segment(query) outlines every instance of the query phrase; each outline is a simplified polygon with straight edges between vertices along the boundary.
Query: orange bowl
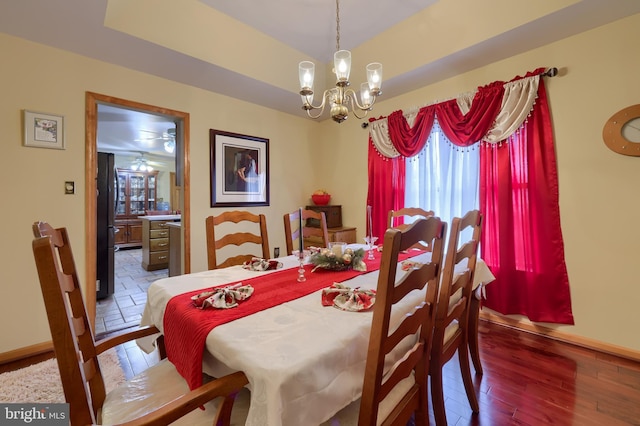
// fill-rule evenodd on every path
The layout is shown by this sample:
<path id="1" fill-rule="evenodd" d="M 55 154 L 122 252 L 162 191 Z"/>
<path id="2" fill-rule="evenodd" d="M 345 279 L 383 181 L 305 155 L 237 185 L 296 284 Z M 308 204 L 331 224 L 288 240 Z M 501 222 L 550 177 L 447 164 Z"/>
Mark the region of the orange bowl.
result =
<path id="1" fill-rule="evenodd" d="M 331 195 L 330 194 L 326 194 L 322 195 L 313 194 L 311 197 L 314 204 L 319 205 L 327 205 L 331 199 Z"/>

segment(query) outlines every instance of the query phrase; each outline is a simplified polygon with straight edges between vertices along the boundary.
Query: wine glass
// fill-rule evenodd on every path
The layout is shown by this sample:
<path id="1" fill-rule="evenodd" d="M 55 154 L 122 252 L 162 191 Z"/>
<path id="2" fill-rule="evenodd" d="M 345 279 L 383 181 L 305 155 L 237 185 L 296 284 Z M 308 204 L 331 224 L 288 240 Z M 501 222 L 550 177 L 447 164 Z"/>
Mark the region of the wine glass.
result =
<path id="1" fill-rule="evenodd" d="M 368 236 L 364 238 L 364 240 L 368 247 L 368 260 L 374 260 L 373 248 L 376 241 L 377 241 L 378 237 L 370 236 Z"/>

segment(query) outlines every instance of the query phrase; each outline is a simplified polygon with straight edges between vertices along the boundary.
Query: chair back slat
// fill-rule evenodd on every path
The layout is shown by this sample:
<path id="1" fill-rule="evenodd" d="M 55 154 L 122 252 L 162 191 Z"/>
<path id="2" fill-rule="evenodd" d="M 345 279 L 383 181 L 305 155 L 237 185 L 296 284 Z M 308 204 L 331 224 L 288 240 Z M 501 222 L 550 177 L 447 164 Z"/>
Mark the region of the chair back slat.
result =
<path id="1" fill-rule="evenodd" d="M 388 213 L 388 217 L 387 228 L 394 228 L 402 230 L 406 229 L 410 225 L 405 223 L 405 217 L 414 218 L 426 218 L 434 216 L 434 212 L 415 207 L 407 207 L 396 210 L 390 210 Z M 419 241 L 406 249 L 414 248 L 422 250 L 431 250 L 427 241 Z"/>
<path id="2" fill-rule="evenodd" d="M 247 211 L 228 211 L 215 216 L 208 216 L 205 221 L 207 241 L 207 250 L 208 270 L 242 264 L 253 257 L 261 257 L 266 259 L 270 257 L 270 253 L 266 221 L 266 217 L 262 214 L 257 215 Z M 242 253 L 232 252 L 230 245 L 242 249 Z M 219 259 L 222 250 L 227 254 L 226 258 Z"/>

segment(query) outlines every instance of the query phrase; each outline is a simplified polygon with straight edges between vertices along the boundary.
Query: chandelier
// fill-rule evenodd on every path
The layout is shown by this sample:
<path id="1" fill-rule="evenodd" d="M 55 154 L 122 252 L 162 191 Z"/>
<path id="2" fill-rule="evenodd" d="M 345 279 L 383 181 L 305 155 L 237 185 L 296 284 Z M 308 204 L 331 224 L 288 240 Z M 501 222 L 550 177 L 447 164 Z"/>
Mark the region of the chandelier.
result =
<path id="1" fill-rule="evenodd" d="M 335 87 L 324 91 L 321 104 L 317 106 L 313 106 L 313 86 L 315 67 L 314 63 L 309 61 L 300 62 L 299 67 L 300 93 L 303 103 L 302 107 L 310 118 L 316 119 L 322 115 L 326 105 L 330 104 L 330 113 L 333 120 L 338 123 L 345 121 L 348 117 L 350 107 L 354 115 L 359 119 L 366 117 L 367 113 L 371 111 L 377 97 L 381 95 L 382 71 L 382 63 L 371 63 L 366 67 L 367 75 L 367 83 L 361 83 L 360 101 L 359 103 L 355 90 L 348 88 L 351 63 L 351 53 L 347 50 L 340 50 L 340 33 L 339 0 L 336 0 L 336 51 L 334 55 L 334 67 L 333 71 L 336 75 L 337 81 Z M 311 114 L 313 110 L 320 110 L 316 115 Z"/>

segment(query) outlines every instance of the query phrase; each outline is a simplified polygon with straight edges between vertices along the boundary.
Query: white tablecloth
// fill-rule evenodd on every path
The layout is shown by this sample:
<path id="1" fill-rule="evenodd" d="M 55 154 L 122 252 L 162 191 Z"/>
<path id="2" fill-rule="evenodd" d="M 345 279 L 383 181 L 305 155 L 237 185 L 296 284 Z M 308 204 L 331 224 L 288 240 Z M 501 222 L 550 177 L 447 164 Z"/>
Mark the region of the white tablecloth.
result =
<path id="1" fill-rule="evenodd" d="M 349 403 L 360 397 L 372 316 L 372 312 L 348 312 L 321 305 L 321 290 L 309 295 L 216 327 L 207 336 L 203 370 L 213 376 L 220 376 L 239 369 L 248 376 L 251 393 L 251 402 L 247 425 L 290 425 L 295 426 L 320 424 Z M 256 272 L 237 267 L 227 268 L 167 278 L 156 281 L 150 286 L 141 325 L 154 324 L 163 331 L 163 313 L 170 298 L 178 294 L 241 280 L 247 283 L 258 276 L 268 274 L 274 271 Z M 378 274 L 376 270 L 343 283 L 351 287 L 376 288 Z M 474 282 L 488 282 L 494 279 L 484 262 L 479 262 Z M 404 305 L 404 310 L 394 311 L 396 320 L 424 297 L 416 291 L 414 297 Z M 281 259 L 286 269 L 297 266 L 297 259 L 289 256 Z M 296 285 L 297 274 L 292 274 L 292 285 Z M 398 274 L 405 273 L 399 269 Z"/>

